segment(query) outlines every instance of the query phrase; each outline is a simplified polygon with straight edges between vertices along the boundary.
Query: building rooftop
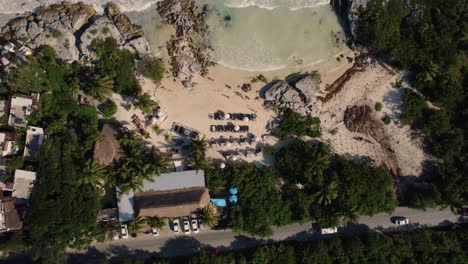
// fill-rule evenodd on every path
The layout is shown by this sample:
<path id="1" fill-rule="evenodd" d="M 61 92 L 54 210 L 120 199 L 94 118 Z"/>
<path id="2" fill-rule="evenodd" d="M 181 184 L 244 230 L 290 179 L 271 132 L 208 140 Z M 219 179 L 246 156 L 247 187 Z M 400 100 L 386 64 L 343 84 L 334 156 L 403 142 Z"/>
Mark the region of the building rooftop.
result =
<path id="1" fill-rule="evenodd" d="M 25 127 L 26 127 L 27 123 L 26 117 L 28 117 L 31 113 L 33 104 L 33 100 L 31 97 L 19 96 L 13 96 L 10 101 L 10 113 L 8 121 L 8 124 L 12 126 Z"/>
<path id="2" fill-rule="evenodd" d="M 188 171 L 185 171 L 168 173 L 164 173 L 159 176 L 154 178 L 156 180 L 153 182 L 145 181 L 142 190 L 143 192 L 150 191 L 166 191 L 171 190 L 188 188 L 197 187 L 205 187 L 205 182 L 204 171 L 199 170 L 197 174 L 196 170 L 192 170 Z"/>
<path id="3" fill-rule="evenodd" d="M 9 198 L 3 198 L 0 202 L 0 232 L 8 231 L 13 230 L 17 230 L 21 229 L 22 225 L 18 212 L 15 206 L 15 199 L 11 197 L 7 197 Z"/>
<path id="4" fill-rule="evenodd" d="M 0 132 L 0 156 L 2 157 L 15 154 L 18 153 L 19 149 L 16 143 L 15 142 L 15 134 L 11 132 Z"/>
<path id="5" fill-rule="evenodd" d="M 104 124 L 104 125 L 101 131 L 101 137 L 96 143 L 94 149 L 94 160 L 98 163 L 102 165 L 109 165 L 114 161 L 118 161 L 122 155 L 121 151 L 120 144 L 117 139 L 119 132 L 112 126 L 108 124 Z"/>
<path id="6" fill-rule="evenodd" d="M 42 144 L 42 143 L 44 136 L 44 131 L 42 128 L 38 127 L 32 127 L 32 126 L 27 129 L 26 135 L 25 146 L 23 156 L 25 160 L 31 161 L 35 161 L 36 159 L 36 153 L 39 149 Z"/>
<path id="7" fill-rule="evenodd" d="M 176 190 L 164 191 L 153 191 L 135 194 L 135 203 L 136 207 L 135 209 L 138 215 L 152 217 L 152 216 L 165 217 L 176 217 L 190 214 L 200 208 L 202 208 L 209 204 L 210 200 L 208 190 L 204 187 L 194 187 L 192 188 L 188 188 Z"/>
<path id="8" fill-rule="evenodd" d="M 20 199 L 29 199 L 33 186 L 34 182 L 36 179 L 36 172 L 27 171 L 25 170 L 21 170 L 17 169 L 16 171 L 15 169 L 14 182 L 13 188 L 14 190 L 11 196 L 13 196 Z"/>
<path id="9" fill-rule="evenodd" d="M 183 202 L 185 196 L 184 191 L 190 188 L 197 188 L 206 189 L 205 184 L 204 171 L 198 171 L 193 170 L 189 171 L 166 173 L 154 177 L 155 182 L 144 181 L 141 191 L 136 192 L 130 191 L 128 195 L 117 190 L 119 214 L 119 221 L 123 222 L 133 220 L 135 215 L 135 208 L 136 196 L 145 197 L 145 199 L 138 200 L 141 202 L 145 200 L 144 204 L 150 204 L 150 202 L 146 201 L 149 195 L 155 198 L 159 199 L 158 192 L 173 191 L 175 192 L 171 192 L 171 199 L 173 206 L 180 206 L 184 204 L 177 205 L 176 201 Z M 209 194 L 206 200 L 204 195 L 198 197 L 209 202 Z M 171 209 L 166 209 L 167 211 Z"/>

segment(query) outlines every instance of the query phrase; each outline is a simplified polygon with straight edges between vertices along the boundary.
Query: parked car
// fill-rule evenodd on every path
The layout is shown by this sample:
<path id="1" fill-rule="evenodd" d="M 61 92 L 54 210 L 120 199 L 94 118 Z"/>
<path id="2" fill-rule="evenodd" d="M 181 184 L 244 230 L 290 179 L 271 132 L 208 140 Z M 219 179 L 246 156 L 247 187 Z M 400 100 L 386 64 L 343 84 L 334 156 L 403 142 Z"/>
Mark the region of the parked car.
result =
<path id="1" fill-rule="evenodd" d="M 159 231 L 157 229 L 153 228 L 151 230 L 151 234 L 154 236 L 159 236 Z"/>
<path id="2" fill-rule="evenodd" d="M 194 233 L 199 233 L 199 229 L 197 220 L 196 219 L 192 219 L 191 222 L 191 228 Z"/>
<path id="3" fill-rule="evenodd" d="M 174 219 L 172 223 L 173 227 L 173 231 L 176 233 L 179 233 L 180 230 L 180 226 L 179 221 L 180 220 L 176 219 L 175 220 Z"/>
<path id="4" fill-rule="evenodd" d="M 188 220 L 185 220 L 183 223 L 183 231 L 185 234 L 189 234 L 191 233 L 190 228 L 190 224 Z"/>
<path id="5" fill-rule="evenodd" d="M 410 223 L 409 219 L 405 217 L 397 217 L 396 219 L 395 217 L 394 223 L 399 226 L 402 225 L 406 225 Z"/>
<path id="6" fill-rule="evenodd" d="M 202 219 L 200 219 L 198 220 L 199 228 L 202 230 L 204 230 L 204 223 Z"/>
<path id="7" fill-rule="evenodd" d="M 121 225 L 121 238 L 125 239 L 129 237 L 127 225 Z"/>
<path id="8" fill-rule="evenodd" d="M 338 232 L 337 227 L 334 227 L 330 228 L 321 228 L 321 234 L 333 234 Z"/>

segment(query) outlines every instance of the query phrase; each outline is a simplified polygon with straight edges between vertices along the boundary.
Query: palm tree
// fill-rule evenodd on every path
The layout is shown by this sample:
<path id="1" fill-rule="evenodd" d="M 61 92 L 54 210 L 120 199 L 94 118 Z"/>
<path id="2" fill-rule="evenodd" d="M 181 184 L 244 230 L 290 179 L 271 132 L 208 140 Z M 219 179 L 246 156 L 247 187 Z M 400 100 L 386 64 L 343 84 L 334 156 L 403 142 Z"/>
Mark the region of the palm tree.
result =
<path id="1" fill-rule="evenodd" d="M 89 160 L 85 162 L 82 175 L 80 179 L 80 183 L 84 185 L 85 184 L 89 184 L 93 186 L 100 186 L 101 184 L 101 180 L 105 179 L 106 173 L 107 171 L 105 167 L 97 163 L 93 160 Z"/>
<path id="2" fill-rule="evenodd" d="M 310 153 L 309 160 L 307 164 L 306 163 L 307 172 L 314 176 L 317 176 L 322 179 L 323 173 L 329 166 L 330 164 L 329 152 L 326 146 L 322 144 L 307 144 L 305 153 Z"/>
<path id="3" fill-rule="evenodd" d="M 107 96 L 111 95 L 113 90 L 114 84 L 114 80 L 107 76 L 98 76 L 96 77 L 95 77 L 90 86 L 88 90 L 89 95 L 90 95 L 96 98 L 101 102 L 105 100 Z"/>
<path id="4" fill-rule="evenodd" d="M 137 149 L 136 147 L 141 143 L 142 139 L 139 135 L 137 135 L 135 130 L 129 130 L 122 133 L 122 137 L 119 139 L 119 143 L 128 148 Z"/>
<path id="5" fill-rule="evenodd" d="M 214 206 L 210 204 L 207 205 L 207 206 L 202 209 L 201 208 L 200 214 L 205 226 L 212 228 L 218 225 L 218 215 L 215 210 Z"/>
<path id="6" fill-rule="evenodd" d="M 147 219 L 150 227 L 158 230 L 162 230 L 165 225 L 166 227 L 167 220 L 166 222 L 166 218 L 152 217 Z"/>
<path id="7" fill-rule="evenodd" d="M 158 106 L 158 103 L 152 100 L 150 95 L 146 93 L 143 94 L 139 95 L 137 104 L 136 102 L 135 105 L 135 107 L 137 107 L 141 109 L 145 114 L 151 114 L 154 108 Z"/>
<path id="8" fill-rule="evenodd" d="M 358 206 L 353 206 L 355 207 L 347 208 L 343 211 L 339 213 L 339 215 L 341 218 L 341 222 L 343 225 L 343 226 L 349 223 L 356 223 L 359 218 L 357 207 Z"/>
<path id="9" fill-rule="evenodd" d="M 133 221 L 129 223 L 128 229 L 130 234 L 135 234 L 141 232 L 143 229 L 143 227 L 146 223 L 146 219 L 140 216 L 139 216 L 133 220 Z"/>
<path id="10" fill-rule="evenodd" d="M 195 139 L 192 139 L 191 144 L 191 146 L 190 146 L 193 153 L 202 155 L 204 156 L 206 151 L 208 148 L 208 142 L 205 137 L 206 136 L 201 137 L 201 139 L 198 135 Z"/>
<path id="11" fill-rule="evenodd" d="M 194 168 L 197 172 L 200 170 L 204 170 L 212 167 L 212 165 L 210 161 L 206 158 L 204 156 L 198 155 L 196 155 L 190 159 L 190 166 Z"/>
<path id="12" fill-rule="evenodd" d="M 171 163 L 168 155 L 165 153 L 160 152 L 157 148 L 152 148 L 151 152 L 146 156 L 147 158 L 147 163 L 151 164 L 151 169 L 153 172 L 153 174 L 159 175 L 162 173 L 168 172 L 168 168 L 170 167 Z"/>
<path id="13" fill-rule="evenodd" d="M 327 186 L 326 186 L 313 195 L 313 197 L 315 200 L 315 202 L 323 206 L 327 206 L 331 204 L 331 203 L 338 195 L 338 184 L 334 181 Z"/>

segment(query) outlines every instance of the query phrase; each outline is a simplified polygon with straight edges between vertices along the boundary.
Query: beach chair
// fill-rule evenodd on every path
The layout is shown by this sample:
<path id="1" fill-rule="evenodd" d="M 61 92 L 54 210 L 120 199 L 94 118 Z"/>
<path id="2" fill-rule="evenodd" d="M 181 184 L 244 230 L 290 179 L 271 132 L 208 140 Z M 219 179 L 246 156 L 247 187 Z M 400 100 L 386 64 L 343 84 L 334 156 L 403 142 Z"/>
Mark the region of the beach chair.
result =
<path id="1" fill-rule="evenodd" d="M 213 136 L 210 140 L 210 143 L 209 143 L 211 147 L 217 143 L 215 138 Z"/>
<path id="2" fill-rule="evenodd" d="M 223 132 L 224 130 L 224 126 L 222 125 L 217 125 L 216 127 L 216 131 L 219 132 Z"/>
<path id="3" fill-rule="evenodd" d="M 210 127 L 210 131 L 212 132 L 216 132 L 216 126 L 215 125 L 211 125 Z"/>
<path id="4" fill-rule="evenodd" d="M 246 142 L 246 138 L 242 135 L 240 135 L 239 140 L 239 144 L 241 145 Z"/>

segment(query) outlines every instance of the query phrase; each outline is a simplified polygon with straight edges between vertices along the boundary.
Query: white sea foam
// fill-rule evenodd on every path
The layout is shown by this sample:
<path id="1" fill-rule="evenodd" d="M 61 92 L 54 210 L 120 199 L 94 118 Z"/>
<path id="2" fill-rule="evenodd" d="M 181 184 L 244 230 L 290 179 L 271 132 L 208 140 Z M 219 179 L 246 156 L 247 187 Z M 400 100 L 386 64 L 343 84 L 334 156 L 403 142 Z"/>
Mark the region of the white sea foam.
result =
<path id="1" fill-rule="evenodd" d="M 108 3 L 113 2 L 119 5 L 123 12 L 142 11 L 148 8 L 152 5 L 161 0 L 66 0 L 69 2 L 83 2 L 87 4 L 92 4 L 97 12 L 103 12 L 104 8 Z M 40 1 L 34 0 L 0 0 L 0 13 L 7 14 L 13 14 L 27 12 L 31 11 L 39 6 L 48 5 L 63 2 L 63 0 L 44 0 Z"/>

